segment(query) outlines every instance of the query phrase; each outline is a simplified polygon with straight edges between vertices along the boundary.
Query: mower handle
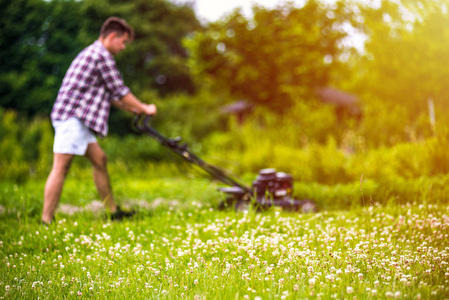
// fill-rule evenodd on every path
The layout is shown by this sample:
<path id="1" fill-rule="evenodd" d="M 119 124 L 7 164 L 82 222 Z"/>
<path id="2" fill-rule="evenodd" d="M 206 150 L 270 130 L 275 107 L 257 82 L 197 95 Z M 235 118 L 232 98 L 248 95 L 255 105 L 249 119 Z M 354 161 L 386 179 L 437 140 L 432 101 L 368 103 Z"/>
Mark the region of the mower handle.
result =
<path id="1" fill-rule="evenodd" d="M 148 124 L 153 116 L 147 115 L 144 118 L 140 115 L 136 115 L 133 121 L 133 125 L 141 132 L 149 135 L 156 140 L 162 145 L 170 149 L 182 157 L 187 161 L 198 166 L 218 180 L 228 185 L 233 186 L 237 186 L 251 194 L 251 190 L 228 175 L 225 172 L 218 168 L 205 162 L 189 150 L 187 144 L 180 145 L 181 138 L 168 138 L 157 131 Z"/>
<path id="2" fill-rule="evenodd" d="M 143 122 L 141 122 L 142 118 L 142 115 L 138 114 L 136 114 L 134 118 L 132 124 L 133 122 L 134 127 L 141 131 L 145 129 L 143 128 L 146 127 L 151 127 L 148 123 L 151 121 L 152 117 L 151 115 L 145 115 L 144 119 L 143 117 Z M 144 127 L 143 127 L 138 123 L 143 123 L 143 125 Z"/>

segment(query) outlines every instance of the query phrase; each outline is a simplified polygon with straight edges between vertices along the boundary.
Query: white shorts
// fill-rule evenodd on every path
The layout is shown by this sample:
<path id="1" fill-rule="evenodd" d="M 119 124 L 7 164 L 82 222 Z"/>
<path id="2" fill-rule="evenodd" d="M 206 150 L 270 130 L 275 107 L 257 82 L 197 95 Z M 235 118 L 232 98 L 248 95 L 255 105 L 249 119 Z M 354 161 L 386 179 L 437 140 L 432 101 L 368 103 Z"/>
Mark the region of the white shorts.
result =
<path id="1" fill-rule="evenodd" d="M 54 153 L 66 154 L 81 155 L 85 155 L 88 145 L 88 144 L 98 142 L 93 132 L 86 127 L 78 118 L 73 117 L 67 120 L 61 121 L 56 120 L 52 121 L 53 126 L 55 130 L 55 134 L 53 150 Z"/>

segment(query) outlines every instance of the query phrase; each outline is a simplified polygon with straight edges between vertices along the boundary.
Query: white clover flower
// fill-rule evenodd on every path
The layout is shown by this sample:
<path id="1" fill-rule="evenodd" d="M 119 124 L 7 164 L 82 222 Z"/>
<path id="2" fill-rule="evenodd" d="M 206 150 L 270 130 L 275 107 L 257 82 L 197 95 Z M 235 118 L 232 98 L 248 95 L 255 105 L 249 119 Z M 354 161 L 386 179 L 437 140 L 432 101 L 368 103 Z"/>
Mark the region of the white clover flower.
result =
<path id="1" fill-rule="evenodd" d="M 346 290 L 348 294 L 350 294 L 354 292 L 354 289 L 352 287 L 348 286 Z"/>
<path id="2" fill-rule="evenodd" d="M 298 285 L 294 285 L 293 289 L 294 291 L 298 291 L 299 287 Z"/>
<path id="3" fill-rule="evenodd" d="M 390 298 L 392 298 L 394 295 L 392 292 L 388 291 L 385 293 L 385 297 Z"/>
<path id="4" fill-rule="evenodd" d="M 309 280 L 309 284 L 310 286 L 314 286 L 316 282 L 316 279 L 314 278 L 310 278 Z"/>

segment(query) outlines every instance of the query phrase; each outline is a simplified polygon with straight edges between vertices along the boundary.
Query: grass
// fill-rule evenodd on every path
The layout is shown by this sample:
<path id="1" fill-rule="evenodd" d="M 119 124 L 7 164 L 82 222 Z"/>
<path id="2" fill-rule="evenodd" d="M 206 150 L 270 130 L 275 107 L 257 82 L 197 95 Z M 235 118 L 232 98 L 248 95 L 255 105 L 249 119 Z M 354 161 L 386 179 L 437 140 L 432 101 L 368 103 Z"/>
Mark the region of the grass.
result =
<path id="1" fill-rule="evenodd" d="M 39 180 L 31 181 L 23 185 L 0 183 L 0 297 L 7 299 L 104 298 L 171 299 L 177 298 L 198 299 L 382 299 L 395 297 L 402 299 L 449 299 L 449 207 L 441 203 L 432 204 L 431 199 L 423 199 L 424 203 L 399 204 L 392 202 L 386 205 L 354 206 L 347 210 L 323 210 L 315 214 L 299 214 L 283 212 L 276 209 L 261 213 L 250 212 L 218 211 L 214 209 L 220 200 L 215 184 L 203 179 L 160 177 L 153 175 L 123 178 L 115 174 L 112 180 L 116 197 L 122 204 L 133 203 L 140 212 L 134 219 L 122 222 L 111 222 L 105 219 L 102 211 L 81 210 L 73 215 L 66 211 L 58 211 L 56 224 L 46 228 L 39 223 L 44 181 Z M 74 170 L 65 187 L 61 204 L 83 207 L 97 198 L 95 191 L 88 174 Z"/>

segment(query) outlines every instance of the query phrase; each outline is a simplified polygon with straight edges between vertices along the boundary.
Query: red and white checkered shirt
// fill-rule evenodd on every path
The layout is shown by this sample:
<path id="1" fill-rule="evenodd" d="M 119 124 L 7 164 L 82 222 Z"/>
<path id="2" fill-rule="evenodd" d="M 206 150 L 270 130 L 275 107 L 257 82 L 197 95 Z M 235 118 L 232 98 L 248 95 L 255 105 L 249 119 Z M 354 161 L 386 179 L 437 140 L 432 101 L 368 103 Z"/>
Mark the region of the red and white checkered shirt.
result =
<path id="1" fill-rule="evenodd" d="M 130 93 L 130 89 L 126 87 L 118 70 L 114 59 L 111 53 L 105 48 L 101 42 L 97 40 L 92 44 L 80 52 L 71 64 L 64 78 L 51 113 L 51 120 L 66 120 L 72 117 L 80 119 L 86 126 L 94 131 L 101 136 L 106 136 L 108 131 L 108 123 L 111 101 L 116 101 Z"/>

